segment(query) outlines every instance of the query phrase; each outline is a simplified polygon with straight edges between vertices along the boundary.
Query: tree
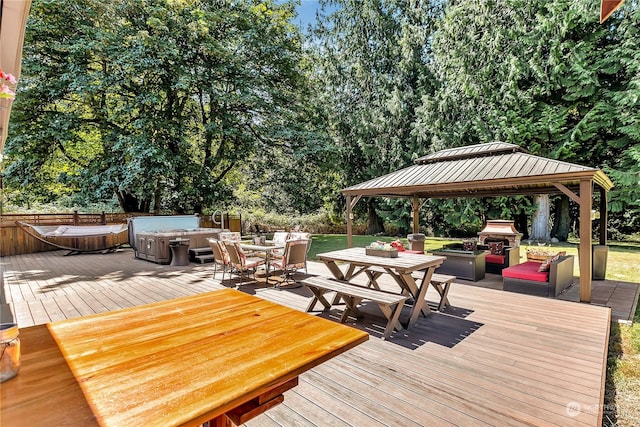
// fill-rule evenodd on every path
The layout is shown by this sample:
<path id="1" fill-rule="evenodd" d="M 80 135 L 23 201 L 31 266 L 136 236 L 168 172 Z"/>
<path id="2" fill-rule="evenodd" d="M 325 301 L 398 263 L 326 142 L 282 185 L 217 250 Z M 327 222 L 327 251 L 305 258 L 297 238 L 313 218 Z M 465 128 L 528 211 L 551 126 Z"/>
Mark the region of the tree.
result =
<path id="1" fill-rule="evenodd" d="M 325 89 L 324 96 L 328 117 L 328 129 L 339 151 L 344 187 L 369 179 L 405 166 L 425 150 L 418 145 L 414 130 L 415 110 L 424 94 L 431 93 L 434 83 L 427 66 L 430 48 L 429 39 L 438 8 L 427 1 L 401 0 L 386 1 L 376 0 L 351 0 L 323 1 L 323 11 L 328 6 L 332 7 L 332 13 L 322 15 L 314 34 L 313 45 L 316 49 L 316 77 Z M 359 209 L 365 209 L 368 216 L 368 233 L 373 234 L 383 231 L 378 207 L 380 200 L 370 200 Z"/>
<path id="2" fill-rule="evenodd" d="M 293 10 L 293 3 L 214 1 L 116 1 L 76 0 L 56 2 L 42 0 L 34 2 L 26 34 L 22 92 L 15 104 L 14 136 L 7 145 L 7 153 L 13 160 L 7 169 L 8 181 L 16 184 L 27 177 L 45 180 L 37 171 L 61 156 L 66 160 L 58 169 L 69 169 L 77 186 L 100 197 L 115 194 L 124 211 L 170 210 L 178 212 L 197 211 L 231 195 L 225 180 L 228 174 L 260 152 L 283 146 L 293 148 L 306 142 L 302 133 L 301 108 L 299 92 L 303 91 L 307 80 L 301 67 L 301 40 L 297 28 L 289 23 Z"/>
<path id="3" fill-rule="evenodd" d="M 607 59 L 611 63 L 610 72 L 614 72 L 617 90 L 609 93 L 606 102 L 602 104 L 602 120 L 609 124 L 611 132 L 606 135 L 607 143 L 606 159 L 603 163 L 605 171 L 612 179 L 617 187 L 611 192 L 610 202 L 611 218 L 617 237 L 637 233 L 640 228 L 640 105 L 638 101 L 640 97 L 640 8 L 637 1 L 625 3 L 624 7 L 611 22 L 607 19 L 608 29 L 619 41 L 614 48 L 606 52 Z M 619 67 L 612 66 L 619 63 Z"/>
<path id="4" fill-rule="evenodd" d="M 419 111 L 420 123 L 431 124 L 433 132 L 431 140 L 425 134 L 424 139 L 441 148 L 497 140 L 518 144 L 534 154 L 592 166 L 604 166 L 622 157 L 638 141 L 630 130 L 620 126 L 620 121 L 630 116 L 615 104 L 629 106 L 633 96 L 629 93 L 621 96 L 621 89 L 625 87 L 631 59 L 637 52 L 637 40 L 633 41 L 622 30 L 634 35 L 632 19 L 623 25 L 624 18 L 607 21 L 608 26 L 600 26 L 595 5 L 592 1 L 493 1 L 462 0 L 451 3 L 440 22 L 433 41 L 434 71 L 442 83 L 435 96 L 427 96 Z M 567 222 L 568 209 L 556 210 L 556 220 Z M 627 36 L 627 50 L 622 53 L 620 41 Z M 628 4 L 632 14 L 637 15 L 637 2 Z M 540 218 L 539 224 L 548 224 L 548 219 Z M 531 238 L 545 238 L 534 234 Z"/>

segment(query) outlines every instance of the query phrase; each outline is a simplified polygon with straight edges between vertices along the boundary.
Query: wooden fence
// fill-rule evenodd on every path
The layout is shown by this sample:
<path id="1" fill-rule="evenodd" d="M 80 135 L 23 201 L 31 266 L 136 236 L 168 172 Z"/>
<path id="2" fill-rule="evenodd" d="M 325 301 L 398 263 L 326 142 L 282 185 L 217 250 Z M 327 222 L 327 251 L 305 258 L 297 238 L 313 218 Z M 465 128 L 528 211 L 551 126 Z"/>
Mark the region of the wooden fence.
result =
<path id="1" fill-rule="evenodd" d="M 0 216 L 0 257 L 56 250 L 57 247 L 45 243 L 28 234 L 17 225 L 16 220 L 33 225 L 49 226 L 56 225 L 101 225 L 126 224 L 129 217 L 147 215 L 143 213 L 132 214 L 124 213 L 79 214 L 75 212 L 73 213 L 41 214 L 4 214 Z M 85 250 L 90 250 L 116 246 L 120 244 L 127 244 L 129 240 L 125 232 L 118 235 L 86 238 L 74 238 L 73 242 L 69 243 L 70 238 L 61 240 L 60 244 L 80 247 Z M 241 218 L 225 214 L 225 227 L 235 231 L 242 231 Z M 200 227 L 207 228 L 215 228 L 220 227 L 213 223 L 210 217 L 203 215 L 200 219 Z"/>

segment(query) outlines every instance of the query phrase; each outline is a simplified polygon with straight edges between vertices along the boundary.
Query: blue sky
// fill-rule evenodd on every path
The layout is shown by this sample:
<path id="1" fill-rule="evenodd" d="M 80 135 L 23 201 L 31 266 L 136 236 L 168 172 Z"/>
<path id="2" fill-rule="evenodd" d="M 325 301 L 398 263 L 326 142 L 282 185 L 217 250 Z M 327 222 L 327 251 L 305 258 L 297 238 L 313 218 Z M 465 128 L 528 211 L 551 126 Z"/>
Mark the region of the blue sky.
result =
<path id="1" fill-rule="evenodd" d="M 301 25 L 302 29 L 306 30 L 308 24 L 312 24 L 315 22 L 315 18 L 316 10 L 320 8 L 319 0 L 301 0 L 301 4 L 297 7 L 298 15 L 294 22 Z"/>

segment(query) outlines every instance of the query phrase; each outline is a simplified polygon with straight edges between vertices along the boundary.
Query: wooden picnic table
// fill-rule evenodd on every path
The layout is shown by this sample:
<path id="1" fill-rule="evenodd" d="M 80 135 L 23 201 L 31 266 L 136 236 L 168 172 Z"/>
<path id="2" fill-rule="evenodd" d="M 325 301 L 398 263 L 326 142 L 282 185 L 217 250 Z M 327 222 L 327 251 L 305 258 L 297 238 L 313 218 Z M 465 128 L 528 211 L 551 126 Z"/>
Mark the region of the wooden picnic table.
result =
<path id="1" fill-rule="evenodd" d="M 399 252 L 396 258 L 367 255 L 365 248 L 357 247 L 317 254 L 317 258 L 323 261 L 334 277 L 339 280 L 349 281 L 363 272 L 368 276 L 369 282 L 375 284 L 376 280 L 380 275 L 382 270 L 390 275 L 403 291 L 407 292 L 415 299 L 406 328 L 409 329 L 414 326 L 420 313 L 428 315 L 430 310 L 425 300 L 425 296 L 434 271 L 446 258 L 441 256 L 436 256 Z M 419 287 L 411 274 L 419 270 L 424 270 L 424 276 Z M 338 266 L 339 262 L 346 263 L 348 266 L 345 272 Z"/>
<path id="2" fill-rule="evenodd" d="M 367 340 L 367 333 L 230 289 L 217 291 L 21 329 L 20 333 L 23 353 L 21 370 L 17 376 L 0 386 L 2 425 L 52 425 L 153 426 L 198 425 L 211 420 L 213 426 L 241 424 L 283 401 L 283 392 L 297 385 L 300 374 Z"/>

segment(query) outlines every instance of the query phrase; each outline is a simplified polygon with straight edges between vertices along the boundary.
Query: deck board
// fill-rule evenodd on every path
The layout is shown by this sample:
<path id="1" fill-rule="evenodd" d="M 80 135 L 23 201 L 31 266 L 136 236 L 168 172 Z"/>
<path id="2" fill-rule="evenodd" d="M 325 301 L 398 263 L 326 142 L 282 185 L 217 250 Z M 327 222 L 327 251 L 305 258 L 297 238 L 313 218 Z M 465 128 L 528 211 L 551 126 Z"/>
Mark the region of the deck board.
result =
<path id="1" fill-rule="evenodd" d="M 448 295 L 452 305 L 442 312 L 419 318 L 415 328 L 395 333 L 389 341 L 381 340 L 386 322 L 376 304 L 363 303 L 363 319 L 348 318 L 346 323 L 371 333 L 370 341 L 301 375 L 299 386 L 285 394 L 285 403 L 247 423 L 251 427 L 299 426 L 454 425 L 538 425 L 593 426 L 599 425 L 609 329 L 611 310 L 606 307 L 523 295 L 454 282 Z M 66 256 L 60 251 L 0 258 L 3 321 L 10 317 L 22 327 L 112 310 L 229 287 L 238 286 L 239 290 L 303 311 L 313 295 L 305 288 L 285 288 L 278 290 L 259 282 L 242 283 L 236 278 L 220 283 L 221 273 L 213 279 L 213 264 L 193 264 L 183 267 L 160 265 L 135 259 L 131 250 L 121 250 L 115 253 Z M 315 311 L 315 315 L 339 321 L 343 307 L 337 306 L 326 312 Z M 324 264 L 309 262 L 309 274 L 330 275 Z M 383 289 L 394 290 L 396 285 L 383 275 L 378 281 Z M 433 308 L 439 297 L 431 288 L 426 297 Z M 582 410 L 575 414 L 567 411 L 567 404 L 578 402 Z M 409 312 L 406 308 L 401 318 L 406 320 Z M 355 279 L 364 283 L 365 276 Z"/>

